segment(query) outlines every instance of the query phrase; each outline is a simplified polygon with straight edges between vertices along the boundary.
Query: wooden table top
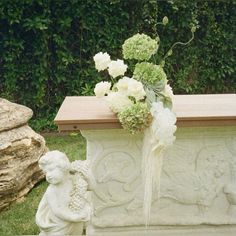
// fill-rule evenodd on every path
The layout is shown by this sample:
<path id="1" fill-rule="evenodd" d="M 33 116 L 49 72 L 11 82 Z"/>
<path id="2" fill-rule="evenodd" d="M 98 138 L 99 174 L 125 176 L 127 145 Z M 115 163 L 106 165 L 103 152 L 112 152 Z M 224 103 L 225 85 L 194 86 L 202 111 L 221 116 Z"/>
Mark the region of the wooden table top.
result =
<path id="1" fill-rule="evenodd" d="M 173 102 L 173 109 L 177 117 L 177 126 L 213 126 L 236 125 L 236 94 L 211 94 L 209 95 L 174 95 Z M 122 128 L 116 116 L 109 108 L 106 102 L 102 99 L 97 98 L 93 96 L 76 96 L 72 97 L 68 96 L 65 99 L 60 108 L 54 121 L 58 125 L 59 131 L 73 131 L 85 129 L 97 129 Z"/>

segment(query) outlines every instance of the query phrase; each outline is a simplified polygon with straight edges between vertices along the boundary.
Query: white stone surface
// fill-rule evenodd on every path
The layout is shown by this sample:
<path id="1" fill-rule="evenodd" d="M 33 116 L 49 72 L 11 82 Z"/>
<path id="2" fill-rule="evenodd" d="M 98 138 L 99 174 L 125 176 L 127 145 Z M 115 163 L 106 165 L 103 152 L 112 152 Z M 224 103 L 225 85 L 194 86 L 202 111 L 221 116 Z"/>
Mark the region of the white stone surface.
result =
<path id="1" fill-rule="evenodd" d="M 154 229 L 148 228 L 148 235 L 154 235 L 158 232 L 162 235 L 183 235 L 168 231 L 168 227 L 173 227 L 187 227 L 191 231 L 191 235 L 196 235 L 197 230 L 203 230 L 207 235 L 208 229 L 201 229 L 202 225 L 214 226 L 211 233 L 215 235 L 220 235 L 221 231 L 215 232 L 220 226 L 225 234 L 230 236 L 232 232 L 236 233 L 235 227 L 230 226 L 236 226 L 236 141 L 236 127 L 204 127 L 188 128 L 180 127 L 177 132 L 175 144 L 169 149 L 164 158 L 164 162 L 161 183 L 161 196 L 158 203 L 154 196 L 152 205 L 151 225 Z M 141 161 L 142 135 L 131 136 L 123 130 L 83 130 L 82 134 L 87 140 L 87 159 L 91 161 L 97 185 L 92 194 L 92 200 L 94 211 L 87 235 L 117 235 L 118 230 L 122 230 L 122 235 L 137 235 L 145 229 L 142 210 L 143 198 L 143 189 L 141 177 Z M 165 226 L 166 231 L 160 232 L 154 227 Z M 184 232 L 188 235 L 185 228 Z"/>
<path id="2" fill-rule="evenodd" d="M 90 236 L 94 235 L 99 236 L 150 236 L 235 236 L 236 231 L 236 227 L 234 226 L 196 226 L 188 227 L 190 226 L 180 227 L 155 227 L 151 226 L 147 228 L 143 227 L 125 227 L 107 228 L 103 229 L 101 228 L 94 230 L 91 226 L 87 228 L 87 233 L 86 235 Z"/>
<path id="3" fill-rule="evenodd" d="M 36 223 L 40 229 L 40 235 L 82 235 L 84 223 L 90 219 L 91 211 L 91 207 L 88 198 L 88 189 L 90 180 L 89 161 L 76 161 L 71 164 L 65 154 L 58 151 L 51 151 L 40 158 L 39 163 L 40 168 L 46 173 L 46 180 L 50 183 L 39 205 L 36 215 Z"/>

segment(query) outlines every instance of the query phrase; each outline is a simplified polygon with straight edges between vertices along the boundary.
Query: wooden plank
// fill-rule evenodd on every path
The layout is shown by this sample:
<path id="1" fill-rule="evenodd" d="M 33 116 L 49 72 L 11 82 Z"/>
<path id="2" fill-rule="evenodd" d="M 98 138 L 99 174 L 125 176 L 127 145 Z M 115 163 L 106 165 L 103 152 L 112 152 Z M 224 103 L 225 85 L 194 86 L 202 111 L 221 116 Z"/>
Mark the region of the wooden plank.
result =
<path id="1" fill-rule="evenodd" d="M 79 123 L 103 123 L 110 122 L 114 123 L 118 122 L 118 120 L 116 116 L 109 108 L 107 104 L 103 99 L 99 99 L 95 97 L 85 96 L 81 96 L 77 97 L 66 97 L 61 106 L 59 110 L 55 119 L 55 123 L 58 124 L 64 123 L 68 123 L 72 124 L 76 122 Z"/>
<path id="2" fill-rule="evenodd" d="M 236 94 L 212 94 L 210 95 L 175 95 L 173 101 L 173 109 L 177 116 L 177 126 L 209 126 L 236 125 Z M 68 131 L 84 129 L 99 129 L 122 128 L 116 116 L 109 108 L 107 104 L 103 99 L 99 99 L 95 97 L 82 96 L 80 97 L 66 97 L 59 110 L 55 119 L 55 122 L 58 126 L 60 131 Z"/>
<path id="3" fill-rule="evenodd" d="M 197 120 L 202 118 L 207 119 L 217 118 L 216 119 L 236 118 L 236 94 L 212 94 L 210 95 L 175 95 L 173 101 L 173 108 L 178 118 L 182 120 L 197 119 Z"/>

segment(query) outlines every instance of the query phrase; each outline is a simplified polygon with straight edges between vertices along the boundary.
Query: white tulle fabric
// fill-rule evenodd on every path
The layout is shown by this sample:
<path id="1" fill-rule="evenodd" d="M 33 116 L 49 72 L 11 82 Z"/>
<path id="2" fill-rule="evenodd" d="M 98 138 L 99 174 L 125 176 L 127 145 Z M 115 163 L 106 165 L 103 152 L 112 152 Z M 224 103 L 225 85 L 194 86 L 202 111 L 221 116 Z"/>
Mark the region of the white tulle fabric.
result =
<path id="1" fill-rule="evenodd" d="M 168 108 L 164 108 L 161 102 L 152 103 L 151 113 L 153 117 L 152 125 L 145 130 L 143 143 L 142 156 L 142 165 L 144 189 L 144 202 L 143 207 L 146 227 L 150 222 L 151 211 L 152 197 L 153 191 L 157 192 L 158 198 L 160 195 L 160 187 L 162 166 L 163 160 L 163 156 L 167 147 L 171 145 L 174 142 L 175 138 L 174 134 L 176 130 L 176 117 L 174 113 Z"/>

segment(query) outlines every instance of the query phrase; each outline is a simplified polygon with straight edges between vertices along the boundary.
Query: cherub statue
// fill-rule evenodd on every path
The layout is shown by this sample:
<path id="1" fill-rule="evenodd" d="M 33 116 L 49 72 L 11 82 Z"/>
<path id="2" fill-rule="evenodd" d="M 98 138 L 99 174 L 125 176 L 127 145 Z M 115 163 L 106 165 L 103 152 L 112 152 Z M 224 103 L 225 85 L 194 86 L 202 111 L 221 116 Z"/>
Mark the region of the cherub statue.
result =
<path id="1" fill-rule="evenodd" d="M 46 180 L 50 183 L 39 205 L 36 215 L 36 223 L 41 230 L 40 235 L 82 235 L 83 227 L 84 223 L 90 219 L 91 209 L 88 199 L 88 189 L 92 182 L 92 174 L 91 174 L 88 161 L 77 161 L 70 163 L 67 157 L 64 153 L 57 151 L 50 151 L 40 158 L 39 163 L 40 168 L 46 173 Z"/>

